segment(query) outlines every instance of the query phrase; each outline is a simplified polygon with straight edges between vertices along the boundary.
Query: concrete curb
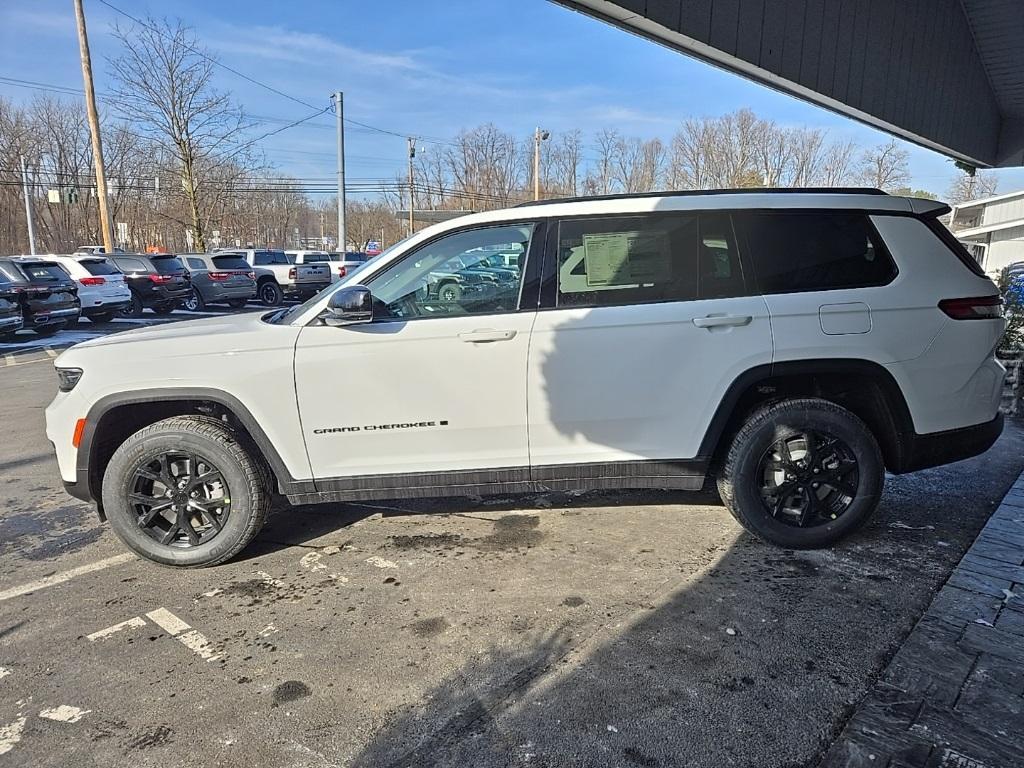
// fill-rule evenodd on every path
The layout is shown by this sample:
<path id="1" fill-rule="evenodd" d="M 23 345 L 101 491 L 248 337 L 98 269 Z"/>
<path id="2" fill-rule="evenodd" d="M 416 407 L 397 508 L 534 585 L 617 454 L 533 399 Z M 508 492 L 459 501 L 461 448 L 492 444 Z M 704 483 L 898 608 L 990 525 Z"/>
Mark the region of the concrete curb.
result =
<path id="1" fill-rule="evenodd" d="M 818 768 L 1013 768 L 1024 764 L 1024 520 L 1024 476 L 1022 472 L 889 665 L 822 760 Z"/>

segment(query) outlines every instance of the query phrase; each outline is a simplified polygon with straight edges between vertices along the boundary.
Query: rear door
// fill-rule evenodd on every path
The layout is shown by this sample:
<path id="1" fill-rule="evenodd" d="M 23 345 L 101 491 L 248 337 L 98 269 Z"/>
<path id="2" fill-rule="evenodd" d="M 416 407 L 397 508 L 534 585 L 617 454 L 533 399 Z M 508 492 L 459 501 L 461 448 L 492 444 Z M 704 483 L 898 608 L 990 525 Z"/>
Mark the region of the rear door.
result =
<path id="1" fill-rule="evenodd" d="M 710 420 L 728 387 L 743 370 L 772 361 L 772 338 L 765 301 L 748 290 L 730 217 L 721 213 L 672 212 L 625 216 L 563 219 L 550 230 L 542 304 L 532 335 L 527 374 L 531 463 L 537 480 L 567 475 L 562 465 L 590 464 L 602 477 L 659 475 L 683 477 L 679 484 L 686 488 L 686 478 L 700 471 L 671 461 L 696 459 Z M 668 486 L 676 483 L 659 478 L 653 481 Z"/>

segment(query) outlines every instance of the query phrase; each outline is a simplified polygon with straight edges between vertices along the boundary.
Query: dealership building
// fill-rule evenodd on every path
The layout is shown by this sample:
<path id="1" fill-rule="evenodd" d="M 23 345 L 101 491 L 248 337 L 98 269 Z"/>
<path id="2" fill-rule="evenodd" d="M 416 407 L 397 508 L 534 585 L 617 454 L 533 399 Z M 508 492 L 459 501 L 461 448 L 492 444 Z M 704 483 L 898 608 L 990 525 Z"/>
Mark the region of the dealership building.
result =
<path id="1" fill-rule="evenodd" d="M 954 207 L 949 217 L 949 226 L 960 241 L 964 243 L 987 272 L 996 277 L 1002 269 L 1011 263 L 1024 262 L 1024 190 L 963 203 Z"/>

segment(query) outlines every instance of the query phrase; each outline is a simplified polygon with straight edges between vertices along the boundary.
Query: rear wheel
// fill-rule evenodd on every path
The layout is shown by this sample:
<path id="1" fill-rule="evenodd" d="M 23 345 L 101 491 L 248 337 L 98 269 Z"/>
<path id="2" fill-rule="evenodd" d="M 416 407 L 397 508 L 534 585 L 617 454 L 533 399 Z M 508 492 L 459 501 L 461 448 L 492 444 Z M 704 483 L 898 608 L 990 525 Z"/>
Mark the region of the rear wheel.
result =
<path id="1" fill-rule="evenodd" d="M 719 494 L 733 515 L 747 530 L 768 541 L 787 548 L 812 548 L 830 545 L 862 526 L 878 506 L 884 481 L 884 464 L 878 444 L 864 422 L 851 412 L 831 402 L 814 398 L 785 400 L 755 412 L 734 437 L 718 479 Z"/>
<path id="2" fill-rule="evenodd" d="M 123 317 L 136 318 L 142 317 L 143 309 L 143 305 L 141 300 L 136 293 L 132 292 L 130 302 L 127 307 L 126 307 L 119 312 Z"/>
<path id="3" fill-rule="evenodd" d="M 279 306 L 283 300 L 283 293 L 280 287 L 273 281 L 267 280 L 259 285 L 258 292 L 259 301 L 268 306 Z"/>
<path id="4" fill-rule="evenodd" d="M 65 329 L 67 324 L 66 322 L 57 323 L 34 328 L 34 330 L 38 336 L 47 337 L 53 336 L 60 331 Z"/>
<path id="5" fill-rule="evenodd" d="M 449 282 L 441 285 L 438 290 L 438 297 L 440 301 L 448 303 L 456 302 L 460 300 L 463 292 L 461 286 L 453 282 Z"/>
<path id="6" fill-rule="evenodd" d="M 260 530 L 269 512 L 272 498 L 268 474 L 238 434 L 216 419 L 199 416 L 179 416 L 157 422 L 132 435 L 116 450 L 105 471 L 102 492 L 104 508 L 116 534 L 130 548 L 143 557 L 161 564 L 184 567 L 202 567 L 222 563 L 239 553 Z"/>
<path id="7" fill-rule="evenodd" d="M 192 293 L 184 300 L 183 305 L 184 309 L 191 311 L 201 311 L 205 306 L 205 302 L 198 290 L 193 289 Z"/>

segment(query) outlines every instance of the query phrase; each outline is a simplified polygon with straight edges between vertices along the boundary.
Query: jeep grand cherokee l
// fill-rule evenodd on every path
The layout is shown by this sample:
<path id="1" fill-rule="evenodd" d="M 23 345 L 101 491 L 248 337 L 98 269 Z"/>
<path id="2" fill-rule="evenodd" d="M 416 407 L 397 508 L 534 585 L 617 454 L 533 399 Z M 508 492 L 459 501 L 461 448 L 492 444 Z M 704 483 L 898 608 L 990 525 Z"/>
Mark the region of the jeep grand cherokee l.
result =
<path id="1" fill-rule="evenodd" d="M 998 290 L 935 217 L 948 210 L 943 204 L 867 190 L 780 190 L 678 193 L 555 201 L 472 215 L 426 228 L 329 290 L 289 309 L 135 330 L 76 345 L 55 360 L 60 390 L 46 412 L 48 430 L 68 492 L 95 502 L 128 547 L 153 561 L 182 567 L 217 564 L 239 552 L 261 527 L 276 493 L 295 503 L 576 489 L 641 488 L 699 489 L 713 476 L 730 512 L 754 534 L 789 549 L 827 546 L 862 526 L 878 505 L 885 476 L 950 462 L 984 452 L 1002 431 L 998 408 L 1005 371 L 993 354 L 1004 328 Z M 436 274 L 459 274 L 497 247 L 522 253 L 515 303 L 439 296 L 428 288 Z M 322 408 L 343 384 L 364 382 L 364 396 L 339 408 Z"/>

